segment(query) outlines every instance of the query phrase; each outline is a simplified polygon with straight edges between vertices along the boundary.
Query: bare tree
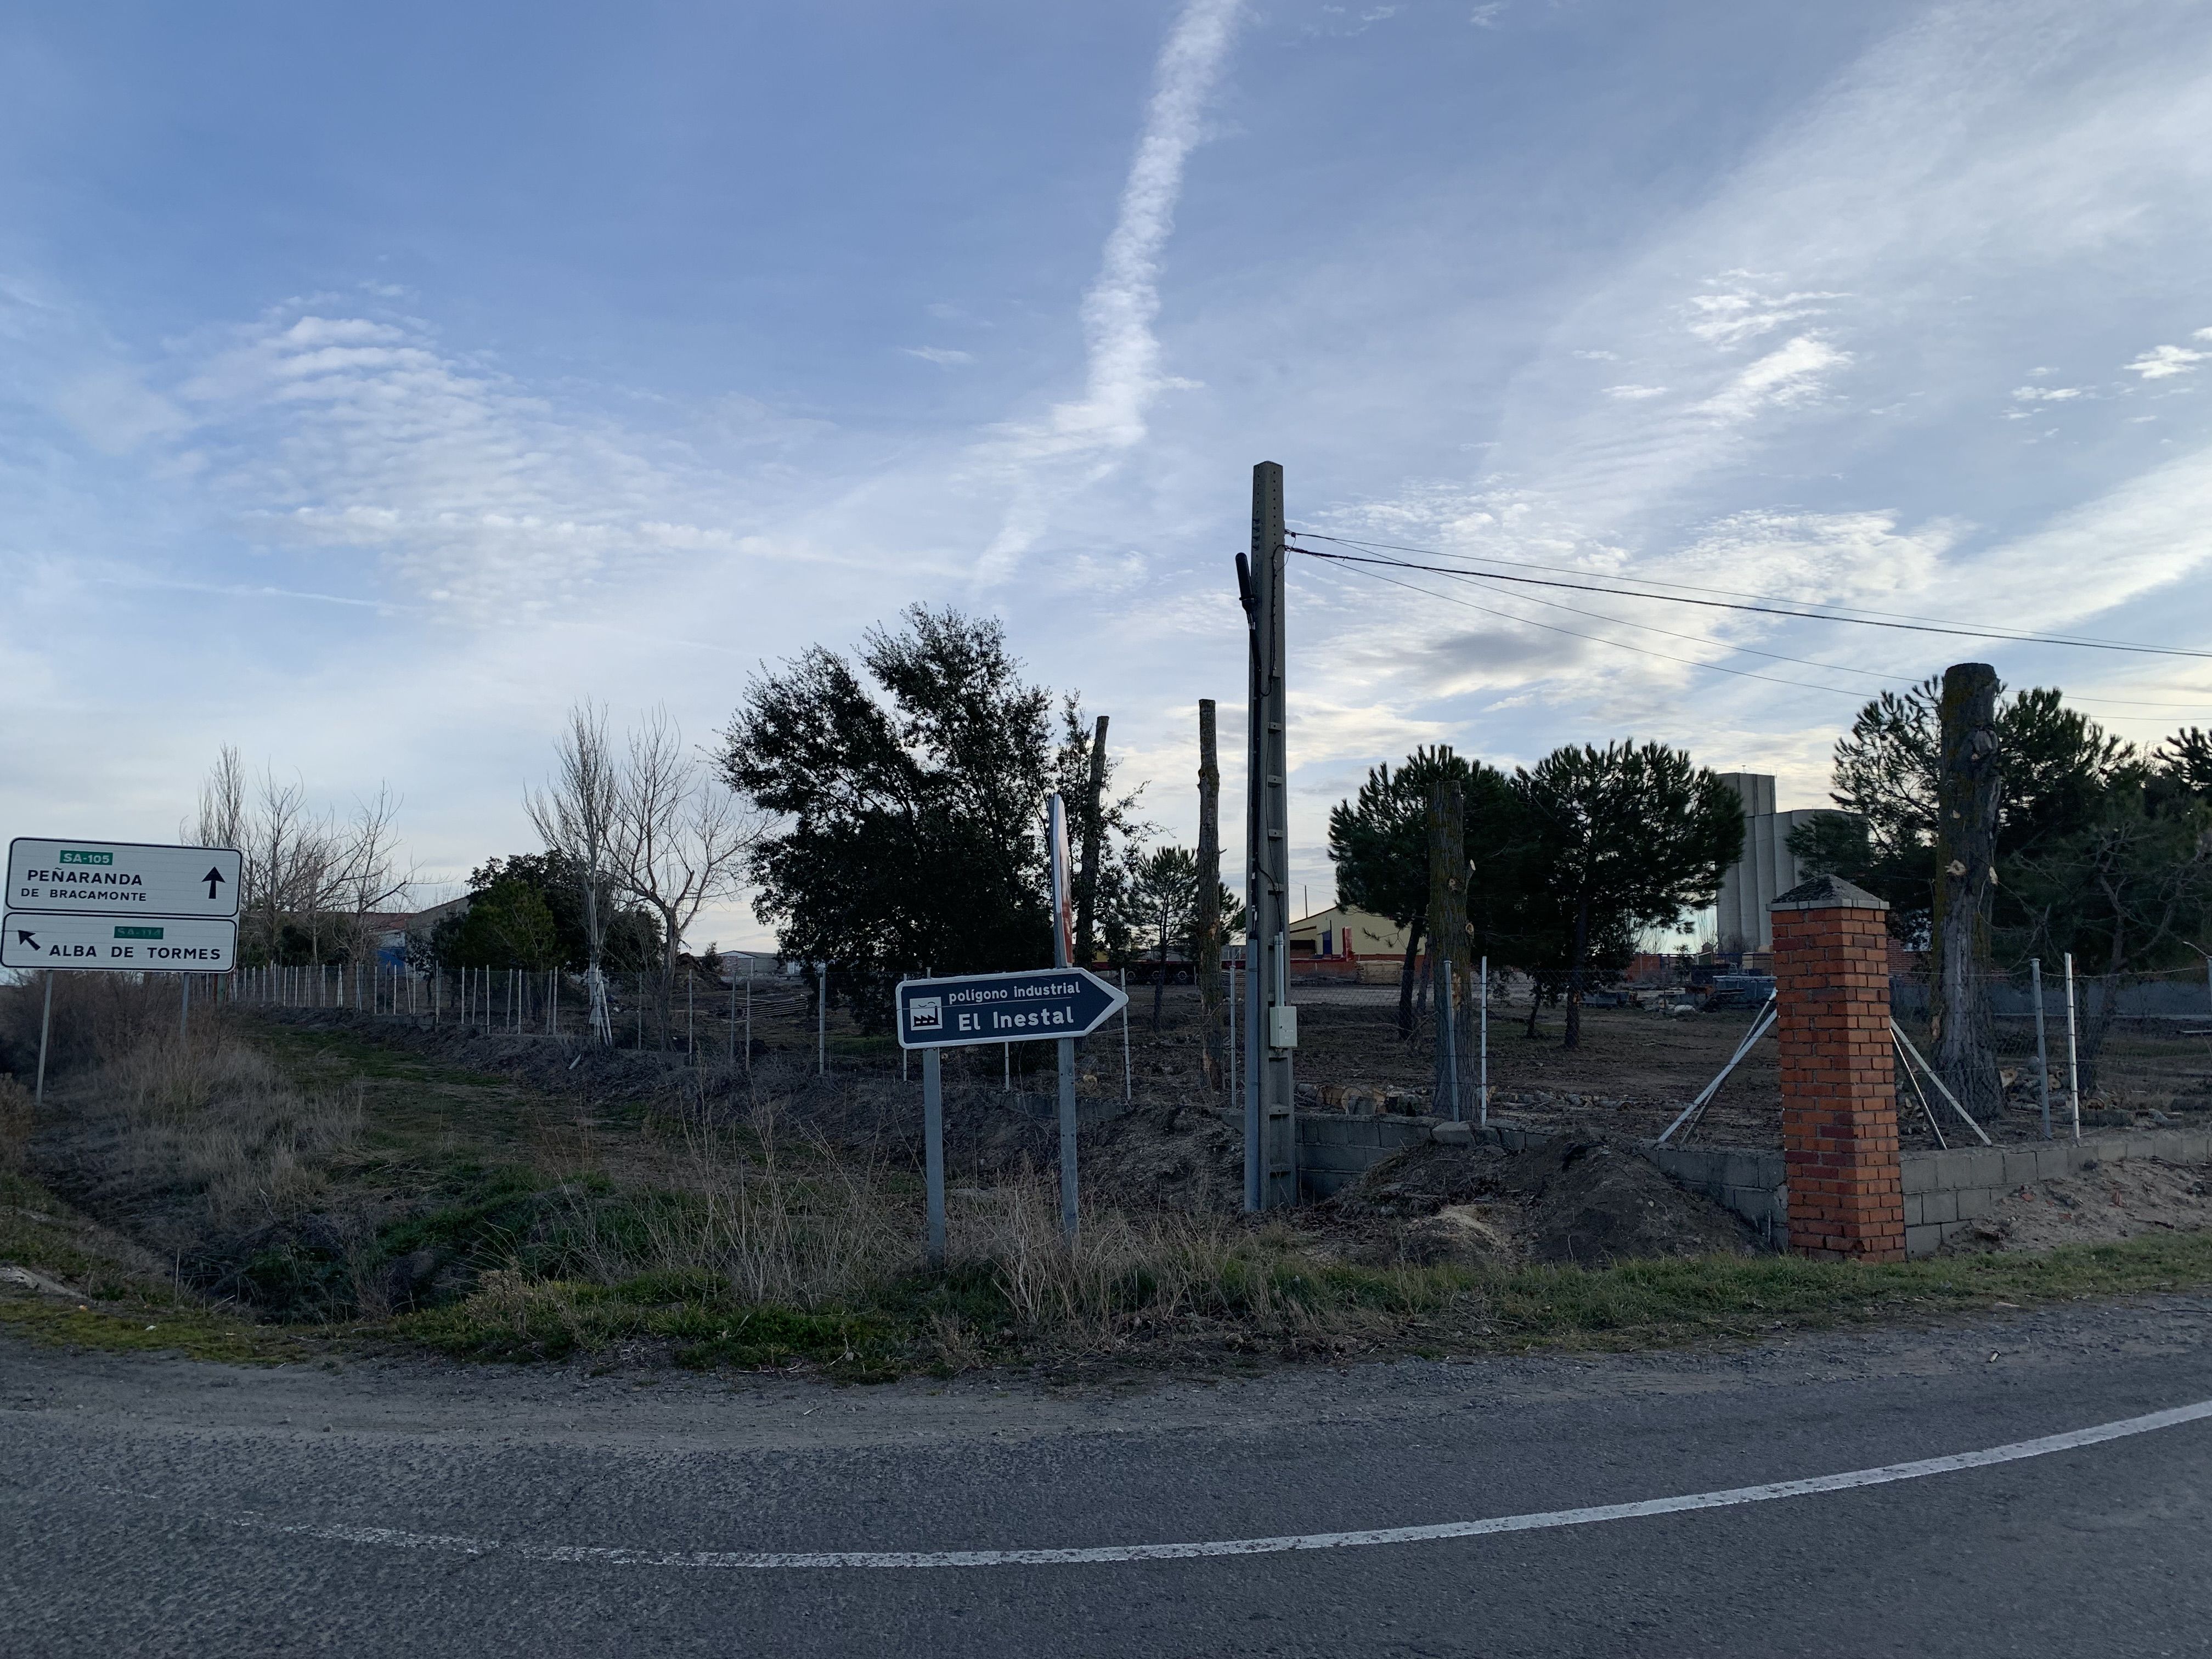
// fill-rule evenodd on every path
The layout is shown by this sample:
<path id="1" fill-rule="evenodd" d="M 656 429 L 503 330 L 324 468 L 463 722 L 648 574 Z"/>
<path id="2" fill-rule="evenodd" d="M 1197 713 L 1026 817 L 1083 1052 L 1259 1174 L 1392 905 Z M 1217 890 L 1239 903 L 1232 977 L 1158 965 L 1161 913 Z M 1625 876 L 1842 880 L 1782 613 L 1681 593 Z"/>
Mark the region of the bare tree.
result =
<path id="1" fill-rule="evenodd" d="M 235 745 L 224 744 L 201 787 L 197 825 L 186 836 L 195 846 L 241 848 L 246 815 L 246 781 L 240 751 Z"/>
<path id="2" fill-rule="evenodd" d="M 733 893 L 740 884 L 744 860 L 760 838 L 765 820 L 709 778 L 665 708 L 657 706 L 629 735 L 627 758 L 616 789 L 616 878 L 623 890 L 655 913 L 663 935 L 663 996 L 670 994 L 684 933 L 706 906 Z"/>
<path id="3" fill-rule="evenodd" d="M 343 950 L 357 957 L 368 949 L 367 917 L 405 893 L 413 878 L 397 868 L 396 802 L 385 785 L 342 826 L 329 811 L 314 810 L 301 781 L 280 782 L 269 768 L 256 785 L 250 783 L 237 747 L 225 744 L 202 785 L 196 824 L 185 833 L 198 845 L 234 848 L 240 853 L 240 921 L 241 946 L 268 961 L 282 957 L 292 934 L 303 938 L 310 960 L 319 962 Z"/>
<path id="4" fill-rule="evenodd" d="M 586 979 L 592 1029 L 600 1042 L 612 1043 L 602 963 L 605 933 L 611 918 L 619 864 L 617 845 L 623 784 L 607 738 L 605 710 L 587 698 L 572 707 L 556 750 L 556 773 L 544 787 L 526 794 L 526 810 L 547 848 L 568 860 L 580 884 L 587 946 Z"/>
<path id="5" fill-rule="evenodd" d="M 357 963 L 368 959 L 374 950 L 369 918 L 406 893 L 414 883 L 414 869 L 399 870 L 394 822 L 399 803 L 382 784 L 374 797 L 357 802 L 356 814 L 337 838 L 326 884 L 331 909 L 344 920 L 349 958 Z"/>

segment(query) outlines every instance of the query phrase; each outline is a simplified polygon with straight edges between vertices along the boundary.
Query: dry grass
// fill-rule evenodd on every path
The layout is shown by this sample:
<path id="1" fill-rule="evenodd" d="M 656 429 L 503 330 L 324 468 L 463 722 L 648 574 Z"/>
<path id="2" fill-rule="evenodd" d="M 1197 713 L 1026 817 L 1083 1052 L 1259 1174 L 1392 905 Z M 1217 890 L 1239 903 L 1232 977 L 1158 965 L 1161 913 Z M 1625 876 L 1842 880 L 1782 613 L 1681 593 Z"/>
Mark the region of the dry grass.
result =
<path id="1" fill-rule="evenodd" d="M 226 1228 L 296 1214 L 323 1191 L 330 1157 L 359 1141 L 364 1121 L 358 1091 L 303 1093 L 270 1060 L 210 1021 L 187 1041 L 172 1034 L 148 1037 L 99 1068 L 84 1091 L 98 1109 L 118 1115 L 118 1170 L 135 1184 L 202 1193 L 212 1224 Z"/>
<path id="2" fill-rule="evenodd" d="M 26 1167 L 33 1125 L 33 1092 L 11 1076 L 0 1075 L 0 1171 L 19 1171 Z"/>

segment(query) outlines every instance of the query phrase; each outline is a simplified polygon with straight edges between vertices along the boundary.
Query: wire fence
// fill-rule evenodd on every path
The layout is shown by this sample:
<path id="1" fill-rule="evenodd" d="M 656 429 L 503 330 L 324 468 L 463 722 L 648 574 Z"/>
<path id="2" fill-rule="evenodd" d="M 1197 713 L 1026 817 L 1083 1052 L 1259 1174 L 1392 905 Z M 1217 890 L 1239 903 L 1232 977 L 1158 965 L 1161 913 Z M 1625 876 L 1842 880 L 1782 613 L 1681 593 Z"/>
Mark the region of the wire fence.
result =
<path id="1" fill-rule="evenodd" d="M 1559 1004 L 1520 976 L 1494 975 L 1479 989 L 1456 1032 L 1461 1057 L 1449 1083 L 1459 1110 L 1436 1095 L 1437 1022 L 1432 994 L 1416 1001 L 1410 1033 L 1401 1030 L 1395 988 L 1294 986 L 1292 999 L 1306 1006 L 1299 1069 L 1301 1109 L 1432 1113 L 1468 1118 L 1596 1103 L 1656 1114 L 1639 1133 L 1656 1133 L 1728 1067 L 1720 1115 L 1697 1128 L 1701 1138 L 1751 1132 L 1780 1109 L 1772 1031 L 1758 1031 L 1760 994 L 1692 1006 L 1682 987 L 1643 987 L 1633 996 L 1592 999 L 1581 1050 L 1560 1052 Z M 2064 963 L 1981 975 L 1992 1063 L 2010 1139 L 2165 1121 L 2212 1109 L 2212 976 L 2198 970 L 2068 975 Z M 673 974 L 623 972 L 606 976 L 610 1036 L 617 1048 L 680 1055 L 687 1064 L 745 1066 L 771 1045 L 821 1071 L 912 1076 L 895 1038 L 826 1005 L 819 969 L 722 976 L 685 963 Z M 427 1026 L 576 1042 L 588 1036 L 589 999 L 582 975 L 566 970 L 418 969 L 381 963 L 251 968 L 213 979 L 218 1000 L 408 1018 Z M 1132 1102 L 1146 1094 L 1233 1109 L 1247 1068 L 1246 975 L 1225 971 L 1214 1030 L 1221 1066 L 1206 1074 L 1187 1050 L 1200 1042 L 1196 991 L 1173 987 L 1166 1033 L 1151 1031 L 1149 993 L 1138 986 L 1130 1012 L 1085 1044 L 1085 1080 L 1094 1092 Z M 1911 1138 L 1973 1138 L 1907 1049 L 1936 1060 L 1940 1034 L 1924 974 L 1892 976 L 1892 1010 L 1902 1039 L 1897 1071 L 1899 1127 Z M 1010 1045 L 961 1054 L 956 1064 L 972 1083 L 1019 1093 L 1038 1089 L 1051 1052 Z"/>

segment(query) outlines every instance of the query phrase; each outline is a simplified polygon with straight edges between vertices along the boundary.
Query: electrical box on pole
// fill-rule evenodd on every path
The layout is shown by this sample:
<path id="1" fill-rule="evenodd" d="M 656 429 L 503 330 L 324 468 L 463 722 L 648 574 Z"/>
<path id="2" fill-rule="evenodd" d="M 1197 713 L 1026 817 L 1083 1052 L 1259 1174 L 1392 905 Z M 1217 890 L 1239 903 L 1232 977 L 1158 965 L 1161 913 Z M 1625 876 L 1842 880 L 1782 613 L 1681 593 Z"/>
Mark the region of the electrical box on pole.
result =
<path id="1" fill-rule="evenodd" d="M 1285 535 L 1282 467 L 1272 462 L 1255 466 L 1249 560 L 1240 561 L 1240 589 L 1249 623 L 1246 999 L 1246 1207 L 1259 1210 L 1293 1205 L 1299 1195 L 1292 1056 L 1297 1044 L 1297 1011 L 1289 1000 L 1287 947 L 1289 876 L 1285 603 Z"/>

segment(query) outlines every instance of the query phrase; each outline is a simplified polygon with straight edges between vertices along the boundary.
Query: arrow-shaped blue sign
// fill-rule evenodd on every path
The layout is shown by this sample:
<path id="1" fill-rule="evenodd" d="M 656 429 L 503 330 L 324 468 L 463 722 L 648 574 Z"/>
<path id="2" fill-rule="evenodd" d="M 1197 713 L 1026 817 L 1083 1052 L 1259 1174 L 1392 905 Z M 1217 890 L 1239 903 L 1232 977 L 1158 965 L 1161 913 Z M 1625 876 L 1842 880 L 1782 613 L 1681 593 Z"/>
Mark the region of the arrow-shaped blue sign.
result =
<path id="1" fill-rule="evenodd" d="M 1080 1037 L 1096 1030 L 1126 1005 L 1126 994 L 1087 969 L 1067 968 L 902 981 L 896 991 L 899 1042 L 903 1048 L 918 1048 Z"/>

